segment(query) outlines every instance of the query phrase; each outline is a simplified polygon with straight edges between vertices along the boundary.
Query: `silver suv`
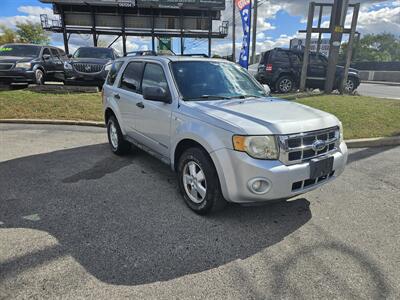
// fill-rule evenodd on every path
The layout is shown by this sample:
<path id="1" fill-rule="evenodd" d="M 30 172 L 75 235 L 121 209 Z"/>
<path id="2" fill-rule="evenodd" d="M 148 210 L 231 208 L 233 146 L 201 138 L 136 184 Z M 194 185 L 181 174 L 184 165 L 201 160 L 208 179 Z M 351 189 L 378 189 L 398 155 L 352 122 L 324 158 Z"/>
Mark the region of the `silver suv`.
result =
<path id="1" fill-rule="evenodd" d="M 226 202 L 249 203 L 288 199 L 316 188 L 332 180 L 343 172 L 347 161 L 347 148 L 343 140 L 341 123 L 335 116 L 306 106 L 269 97 L 261 85 L 244 70 L 235 64 L 226 61 L 186 57 L 149 57 L 127 57 L 114 62 L 104 86 L 103 99 L 108 136 L 112 151 L 119 156 L 126 153 L 132 144 L 148 152 L 169 165 L 178 173 L 179 187 L 188 206 L 197 213 L 204 214 L 223 207 Z"/>

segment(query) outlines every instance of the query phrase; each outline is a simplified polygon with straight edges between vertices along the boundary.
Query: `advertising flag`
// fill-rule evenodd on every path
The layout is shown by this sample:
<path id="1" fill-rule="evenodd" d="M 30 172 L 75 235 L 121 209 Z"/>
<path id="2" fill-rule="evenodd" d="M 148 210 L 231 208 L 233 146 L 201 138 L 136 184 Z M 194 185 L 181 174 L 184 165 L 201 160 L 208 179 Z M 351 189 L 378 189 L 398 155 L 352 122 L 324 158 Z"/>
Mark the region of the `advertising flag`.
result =
<path id="1" fill-rule="evenodd" d="M 236 1 L 236 5 L 238 8 L 240 12 L 242 20 L 243 33 L 244 33 L 243 37 L 242 48 L 240 54 L 239 60 L 239 64 L 243 67 L 247 69 L 248 68 L 249 58 L 250 37 L 251 19 L 251 0 L 234 0 Z"/>

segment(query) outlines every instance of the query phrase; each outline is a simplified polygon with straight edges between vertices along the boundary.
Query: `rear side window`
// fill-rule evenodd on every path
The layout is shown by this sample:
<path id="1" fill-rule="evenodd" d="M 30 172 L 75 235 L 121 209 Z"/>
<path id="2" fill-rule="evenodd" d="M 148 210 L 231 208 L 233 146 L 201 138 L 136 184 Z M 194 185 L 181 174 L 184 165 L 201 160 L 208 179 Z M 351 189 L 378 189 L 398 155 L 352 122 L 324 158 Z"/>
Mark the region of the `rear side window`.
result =
<path id="1" fill-rule="evenodd" d="M 301 60 L 298 54 L 292 52 L 288 55 L 290 56 L 290 61 L 291 59 L 292 64 L 296 65 L 301 64 Z"/>
<path id="2" fill-rule="evenodd" d="M 260 58 L 260 62 L 258 63 L 263 64 L 264 64 L 264 65 L 268 63 L 268 60 L 270 55 L 270 51 L 269 51 L 262 53 L 262 54 Z"/>
<path id="3" fill-rule="evenodd" d="M 142 78 L 144 64 L 141 62 L 130 62 L 127 67 L 126 67 L 121 79 L 120 88 L 137 93 L 141 92 L 140 86 Z"/>
<path id="4" fill-rule="evenodd" d="M 286 51 L 276 51 L 273 56 L 273 63 L 289 63 L 288 55 Z"/>
<path id="5" fill-rule="evenodd" d="M 60 55 L 60 57 L 65 58 L 67 58 L 67 56 L 65 52 L 66 51 L 60 50 L 62 49 L 57 49 Z"/>
<path id="6" fill-rule="evenodd" d="M 123 62 L 122 61 L 118 61 L 113 63 L 108 75 L 107 79 L 106 81 L 107 85 L 113 85 L 123 64 Z"/>
<path id="7" fill-rule="evenodd" d="M 51 53 L 53 57 L 59 57 L 59 54 L 57 50 L 52 48 L 50 49 L 51 51 Z"/>

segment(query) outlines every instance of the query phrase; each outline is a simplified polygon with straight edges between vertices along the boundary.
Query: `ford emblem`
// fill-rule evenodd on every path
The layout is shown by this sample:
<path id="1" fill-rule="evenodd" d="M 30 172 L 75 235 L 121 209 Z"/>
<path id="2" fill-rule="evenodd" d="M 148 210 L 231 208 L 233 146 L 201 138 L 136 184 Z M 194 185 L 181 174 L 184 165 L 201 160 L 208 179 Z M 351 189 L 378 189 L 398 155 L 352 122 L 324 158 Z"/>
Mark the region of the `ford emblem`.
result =
<path id="1" fill-rule="evenodd" d="M 313 150 L 315 151 L 319 151 L 323 150 L 326 146 L 326 142 L 321 140 L 316 140 L 318 141 L 315 141 L 312 145 Z"/>

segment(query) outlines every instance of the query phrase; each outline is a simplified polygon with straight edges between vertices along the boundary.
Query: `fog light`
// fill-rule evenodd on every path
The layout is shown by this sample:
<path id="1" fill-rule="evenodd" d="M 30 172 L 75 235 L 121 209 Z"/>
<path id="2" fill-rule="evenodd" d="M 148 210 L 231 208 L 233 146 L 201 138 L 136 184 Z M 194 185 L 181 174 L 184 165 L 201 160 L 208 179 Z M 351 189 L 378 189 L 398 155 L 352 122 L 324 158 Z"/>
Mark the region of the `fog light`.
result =
<path id="1" fill-rule="evenodd" d="M 263 178 L 257 178 L 250 180 L 248 183 L 248 187 L 251 192 L 259 195 L 266 194 L 269 190 L 271 186 L 271 185 L 268 180 L 267 180 Z"/>

